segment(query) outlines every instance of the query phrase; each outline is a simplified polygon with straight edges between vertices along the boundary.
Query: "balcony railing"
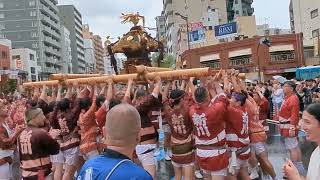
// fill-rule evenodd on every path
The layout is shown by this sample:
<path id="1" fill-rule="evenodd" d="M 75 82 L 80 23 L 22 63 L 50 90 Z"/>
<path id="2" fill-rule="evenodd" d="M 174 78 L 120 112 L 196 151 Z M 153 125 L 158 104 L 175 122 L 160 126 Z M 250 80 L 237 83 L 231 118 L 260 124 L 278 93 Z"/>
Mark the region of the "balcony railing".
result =
<path id="1" fill-rule="evenodd" d="M 244 66 L 252 64 L 252 59 L 251 55 L 247 55 L 243 56 L 233 57 L 229 58 L 229 64 L 231 67 Z"/>
<path id="2" fill-rule="evenodd" d="M 294 51 L 283 51 L 279 52 L 274 52 L 270 53 L 270 62 L 276 62 L 274 63 L 280 62 L 284 62 L 291 61 L 295 60 L 295 56 Z"/>

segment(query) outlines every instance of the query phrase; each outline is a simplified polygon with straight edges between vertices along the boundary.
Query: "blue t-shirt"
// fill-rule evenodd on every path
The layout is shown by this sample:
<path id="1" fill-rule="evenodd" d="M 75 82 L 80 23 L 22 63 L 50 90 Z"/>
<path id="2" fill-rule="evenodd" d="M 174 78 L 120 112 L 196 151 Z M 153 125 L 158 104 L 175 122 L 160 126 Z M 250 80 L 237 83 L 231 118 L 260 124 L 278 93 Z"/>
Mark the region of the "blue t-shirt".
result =
<path id="1" fill-rule="evenodd" d="M 103 152 L 103 155 L 100 155 L 89 160 L 84 164 L 79 173 L 77 180 L 105 180 L 108 175 L 113 168 L 121 161 L 129 158 L 119 153 L 108 149 Z M 149 173 L 139 166 L 130 161 L 126 161 L 117 167 L 108 180 L 152 180 L 152 176 Z"/>

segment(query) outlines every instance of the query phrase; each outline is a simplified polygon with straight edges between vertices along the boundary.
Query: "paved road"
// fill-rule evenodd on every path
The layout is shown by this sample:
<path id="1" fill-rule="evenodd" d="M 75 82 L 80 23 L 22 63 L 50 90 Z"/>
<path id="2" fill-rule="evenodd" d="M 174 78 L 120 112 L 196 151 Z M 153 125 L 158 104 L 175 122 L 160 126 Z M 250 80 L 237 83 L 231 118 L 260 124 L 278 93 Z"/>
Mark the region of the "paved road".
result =
<path id="1" fill-rule="evenodd" d="M 285 150 L 280 137 L 274 127 L 271 127 L 271 134 L 273 135 L 268 138 L 268 144 L 269 158 L 274 167 L 276 171 L 277 177 L 282 180 L 282 166 L 284 163 L 284 159 L 289 156 L 285 153 Z M 299 145 L 302 152 L 303 162 L 306 168 L 308 167 L 309 159 L 311 155 L 311 154 L 316 147 L 316 144 L 305 141 L 305 137 L 299 137 Z M 171 162 L 167 161 L 160 161 L 162 162 L 158 162 L 157 168 L 158 172 L 158 179 L 161 180 L 168 180 L 174 176 L 174 173 L 172 167 Z"/>

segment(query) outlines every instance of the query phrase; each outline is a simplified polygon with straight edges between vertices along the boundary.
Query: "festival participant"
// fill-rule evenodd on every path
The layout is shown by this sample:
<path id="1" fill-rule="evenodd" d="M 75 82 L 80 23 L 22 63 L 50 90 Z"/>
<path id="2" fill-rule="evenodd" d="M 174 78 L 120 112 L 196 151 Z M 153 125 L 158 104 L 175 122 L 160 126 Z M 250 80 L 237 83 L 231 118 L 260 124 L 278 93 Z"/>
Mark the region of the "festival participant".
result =
<path id="1" fill-rule="evenodd" d="M 13 174 L 12 174 L 10 166 L 11 165 L 13 160 L 12 157 L 14 155 L 15 145 L 17 139 L 22 131 L 24 130 L 23 125 L 17 125 L 13 132 L 12 130 L 9 126 L 6 120 L 8 116 L 7 112 L 5 112 L 5 107 L 4 109 L 5 104 L 1 100 L 0 105 L 0 179 L 11 179 Z"/>
<path id="2" fill-rule="evenodd" d="M 231 152 L 231 155 L 229 167 L 229 176 L 228 174 L 229 179 L 237 179 L 237 176 L 239 176 L 243 179 L 247 180 L 249 179 L 248 168 L 248 160 L 250 156 L 250 152 L 249 125 L 249 121 L 253 118 L 252 114 L 249 114 L 246 107 L 247 99 L 245 92 L 241 90 L 241 86 L 237 83 L 236 77 L 234 73 L 232 73 L 231 78 L 234 89 L 234 91 L 231 96 L 230 103 L 227 109 L 226 126 L 226 133 L 227 133 L 226 137 L 228 148 Z"/>
<path id="3" fill-rule="evenodd" d="M 18 140 L 18 144 L 20 155 L 20 159 L 22 172 L 22 176 L 24 180 L 35 180 L 48 178 L 51 173 L 51 166 L 50 155 L 59 154 L 59 146 L 58 142 L 53 139 L 44 128 L 46 124 L 45 116 L 40 108 L 32 108 L 27 110 L 25 114 L 26 116 L 27 128 L 21 132 L 21 134 Z"/>
<path id="4" fill-rule="evenodd" d="M 136 153 L 139 159 L 145 170 L 149 172 L 154 179 L 156 179 L 156 171 L 155 160 L 153 156 L 156 148 L 157 140 L 157 134 L 149 116 L 148 115 L 153 108 L 162 105 L 158 98 L 159 96 L 161 84 L 161 80 L 158 76 L 155 83 L 154 88 L 150 96 L 147 91 L 143 89 L 138 89 L 136 93 L 136 99 L 134 104 L 140 115 L 141 119 L 141 129 L 140 133 L 141 137 L 140 143 L 136 147 Z"/>
<path id="5" fill-rule="evenodd" d="M 78 125 L 80 129 L 79 131 L 81 139 L 80 144 L 80 151 L 82 154 L 85 160 L 89 159 L 95 156 L 99 155 L 97 143 L 97 138 L 98 134 L 97 127 L 98 129 L 95 119 L 95 114 L 97 107 L 96 102 L 97 92 L 97 90 L 98 92 L 96 84 L 95 86 L 89 86 L 90 90 L 90 95 L 87 97 L 81 97 L 79 105 L 81 110 L 79 117 L 78 124 Z"/>
<path id="6" fill-rule="evenodd" d="M 213 88 L 215 94 L 211 100 L 208 90 L 204 87 L 197 88 L 194 92 L 194 98 L 195 102 L 190 108 L 189 115 L 193 122 L 195 131 L 195 144 L 197 149 L 196 152 L 196 156 L 198 164 L 205 175 L 208 179 L 217 180 L 223 180 L 227 176 L 228 156 L 226 148 L 225 117 L 227 105 L 227 99 L 222 89 L 219 85 L 219 83 L 215 82 Z M 221 75 L 216 75 L 213 81 L 219 81 Z M 224 77 L 225 85 L 228 81 L 228 77 Z"/>
<path id="7" fill-rule="evenodd" d="M 250 177 L 252 177 L 252 173 L 257 172 L 258 162 L 259 162 L 263 172 L 267 175 L 271 175 L 272 179 L 276 179 L 276 174 L 272 165 L 268 158 L 268 155 L 266 143 L 267 135 L 265 129 L 262 124 L 267 119 L 267 115 L 269 106 L 267 101 L 258 88 L 256 87 L 257 91 L 253 93 L 253 98 L 249 96 L 248 98 L 249 102 L 247 104 L 248 111 L 251 110 L 254 116 L 253 120 L 249 122 L 249 136 L 251 143 L 251 147 L 252 157 L 249 161 L 252 168 L 251 172 Z M 256 157 L 258 161 L 257 163 L 256 159 L 254 157 Z M 267 179 L 267 177 L 264 178 Z"/>
<path id="8" fill-rule="evenodd" d="M 113 81 L 111 78 L 107 80 L 108 86 L 107 90 L 105 93 L 106 98 L 104 102 L 95 114 L 97 124 L 101 132 L 103 131 L 101 131 L 105 124 L 105 118 L 107 114 L 108 111 L 113 107 L 123 102 L 123 103 L 127 103 L 131 104 L 131 98 L 130 98 L 132 86 L 133 86 L 133 80 L 131 79 L 128 80 L 127 88 L 126 92 L 122 95 L 122 91 L 118 92 L 113 92 Z M 116 95 L 113 97 L 114 93 Z"/>
<path id="9" fill-rule="evenodd" d="M 63 156 L 57 157 L 58 161 L 63 160 L 65 165 L 65 170 L 63 174 L 63 180 L 72 179 L 74 175 L 77 165 L 79 157 L 78 158 L 80 141 L 80 136 L 78 133 L 77 121 L 78 121 L 80 110 L 79 104 L 80 100 L 79 98 L 82 93 L 77 83 L 72 86 L 76 87 L 77 93 L 77 97 L 74 101 L 71 107 L 71 101 L 72 87 L 69 85 L 65 98 L 61 99 L 61 90 L 62 88 L 60 84 L 58 88 L 57 102 L 54 108 L 53 114 L 52 114 L 50 122 L 53 129 L 58 129 L 60 132 L 60 137 L 61 139 L 60 148 Z"/>
<path id="10" fill-rule="evenodd" d="M 308 141 L 312 141 L 317 143 L 318 146 L 314 151 L 311 156 L 309 164 L 308 172 L 306 178 L 308 180 L 316 180 L 320 179 L 320 160 L 319 162 L 320 156 L 320 113 L 319 108 L 320 110 L 320 105 L 319 103 L 315 103 L 310 105 L 309 105 L 303 113 L 302 119 L 303 123 L 302 124 L 302 128 L 306 133 L 306 137 Z M 289 160 L 284 166 L 283 169 L 284 174 L 288 180 L 300 180 L 304 179 L 304 177 L 300 177 L 298 169 L 294 166 L 296 165 Z"/>
<path id="11" fill-rule="evenodd" d="M 169 100 L 167 96 L 169 89 L 170 83 L 168 83 L 165 89 L 163 96 L 163 102 L 165 118 L 166 118 L 169 124 L 171 131 L 171 144 L 173 156 L 172 157 L 172 164 L 174 168 L 175 177 L 173 178 L 176 180 L 181 180 L 182 176 L 186 180 L 192 180 L 194 175 L 194 166 L 195 156 L 192 138 L 193 125 L 188 113 L 189 113 L 189 96 L 183 90 L 177 89 L 170 92 Z"/>
<path id="12" fill-rule="evenodd" d="M 104 149 L 101 155 L 93 158 L 87 161 L 82 168 L 77 179 L 79 180 L 96 179 L 120 180 L 123 179 L 151 180 L 153 178 L 146 171 L 132 162 L 132 158 L 133 152 L 136 146 L 140 141 L 140 137 L 139 132 L 141 128 L 141 122 L 140 117 L 138 112 L 135 108 L 130 105 L 126 104 L 120 104 L 111 109 L 108 113 L 106 117 L 106 121 L 104 129 L 104 141 L 108 148 Z"/>
<path id="13" fill-rule="evenodd" d="M 302 176 L 306 176 L 306 172 L 301 160 L 301 153 L 300 149 L 298 145 L 298 128 L 297 128 L 299 120 L 299 102 L 298 98 L 295 93 L 295 83 L 291 81 L 286 81 L 283 87 L 283 90 L 285 95 L 285 99 L 280 109 L 279 114 L 280 129 L 280 133 L 284 140 L 284 144 L 286 149 L 290 152 L 290 158 L 299 171 L 299 172 Z"/>

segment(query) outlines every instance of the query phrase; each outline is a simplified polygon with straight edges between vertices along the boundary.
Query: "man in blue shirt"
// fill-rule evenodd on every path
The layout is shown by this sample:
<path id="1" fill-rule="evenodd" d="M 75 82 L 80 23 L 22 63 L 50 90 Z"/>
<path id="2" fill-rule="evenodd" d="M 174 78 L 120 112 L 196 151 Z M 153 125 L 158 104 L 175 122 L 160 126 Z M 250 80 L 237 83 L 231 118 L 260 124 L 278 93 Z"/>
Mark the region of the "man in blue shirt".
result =
<path id="1" fill-rule="evenodd" d="M 109 147 L 103 151 L 100 156 L 98 156 L 89 160 L 84 164 L 79 173 L 78 180 L 152 180 L 151 175 L 147 173 L 144 169 L 138 166 L 131 161 L 132 157 L 135 147 L 140 140 L 139 132 L 141 128 L 140 116 L 137 110 L 133 106 L 126 104 L 121 104 L 112 108 L 108 113 L 106 117 L 106 121 L 104 129 L 105 144 Z"/>

